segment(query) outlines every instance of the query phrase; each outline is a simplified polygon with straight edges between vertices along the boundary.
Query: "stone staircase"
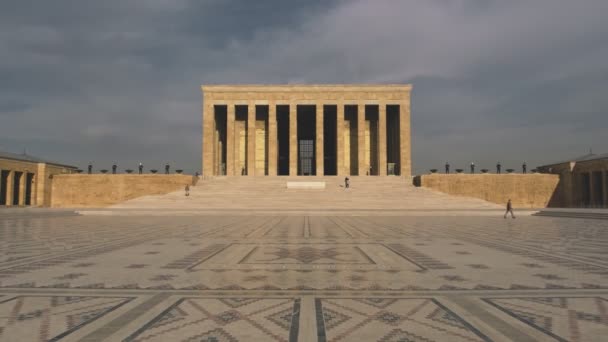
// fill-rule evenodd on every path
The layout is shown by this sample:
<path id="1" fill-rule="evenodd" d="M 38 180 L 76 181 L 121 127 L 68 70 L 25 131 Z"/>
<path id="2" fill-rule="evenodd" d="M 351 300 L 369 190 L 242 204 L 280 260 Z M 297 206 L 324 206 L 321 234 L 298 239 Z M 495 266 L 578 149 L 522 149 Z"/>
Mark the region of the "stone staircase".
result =
<path id="1" fill-rule="evenodd" d="M 196 186 L 191 187 L 190 196 L 186 197 L 183 190 L 161 195 L 140 197 L 111 207 L 113 209 L 152 209 L 183 210 L 309 210 L 326 211 L 337 210 L 352 211 L 363 210 L 367 211 L 380 210 L 469 210 L 502 209 L 502 206 L 474 198 L 456 197 L 422 188 L 413 187 L 406 178 L 391 176 L 350 176 L 350 189 L 345 189 L 343 185 L 344 178 L 335 176 L 290 177 L 286 176 L 267 176 L 263 177 L 216 177 L 200 180 Z M 287 189 L 287 182 L 325 182 L 325 189 Z"/>

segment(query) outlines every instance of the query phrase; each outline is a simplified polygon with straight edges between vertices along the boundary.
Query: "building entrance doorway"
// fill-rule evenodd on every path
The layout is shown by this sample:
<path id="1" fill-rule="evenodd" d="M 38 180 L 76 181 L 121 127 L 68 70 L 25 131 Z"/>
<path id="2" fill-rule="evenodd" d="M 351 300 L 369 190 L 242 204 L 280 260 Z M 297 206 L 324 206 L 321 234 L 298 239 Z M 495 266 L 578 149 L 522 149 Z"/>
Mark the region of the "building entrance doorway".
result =
<path id="1" fill-rule="evenodd" d="M 314 158 L 315 154 L 314 147 L 314 140 L 299 140 L 299 161 L 300 175 L 308 176 L 314 174 Z"/>

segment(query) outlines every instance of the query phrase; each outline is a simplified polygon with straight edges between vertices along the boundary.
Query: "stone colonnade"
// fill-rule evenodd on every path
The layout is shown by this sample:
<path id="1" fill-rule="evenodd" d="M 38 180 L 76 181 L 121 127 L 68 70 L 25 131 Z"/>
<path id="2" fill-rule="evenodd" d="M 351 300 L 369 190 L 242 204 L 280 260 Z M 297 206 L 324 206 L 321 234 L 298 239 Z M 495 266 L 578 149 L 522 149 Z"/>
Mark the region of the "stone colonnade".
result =
<path id="1" fill-rule="evenodd" d="M 30 165 L 16 165 L 12 167 L 8 165 L 0 165 L 0 206 L 32 206 L 37 204 L 37 191 L 38 189 L 36 180 L 38 173 L 38 166 L 35 164 Z"/>
<path id="2" fill-rule="evenodd" d="M 259 176 L 292 175 L 390 175 L 411 176 L 410 85 L 217 85 L 203 87 L 203 176 L 228 175 L 254 175 Z"/>

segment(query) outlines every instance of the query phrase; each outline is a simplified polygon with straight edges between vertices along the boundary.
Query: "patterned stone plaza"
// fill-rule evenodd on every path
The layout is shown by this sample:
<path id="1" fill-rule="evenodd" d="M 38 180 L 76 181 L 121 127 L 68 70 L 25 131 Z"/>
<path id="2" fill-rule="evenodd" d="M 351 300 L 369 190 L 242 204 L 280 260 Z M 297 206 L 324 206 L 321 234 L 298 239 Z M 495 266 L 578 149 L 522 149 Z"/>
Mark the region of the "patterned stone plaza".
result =
<path id="1" fill-rule="evenodd" d="M 82 216 L 54 213 L 48 214 L 0 215 L 0 341 L 455 341 L 604 341 L 608 333 L 608 220 L 593 220 L 523 216 L 511 221 L 498 217 L 452 216 L 436 217 L 330 216 Z"/>

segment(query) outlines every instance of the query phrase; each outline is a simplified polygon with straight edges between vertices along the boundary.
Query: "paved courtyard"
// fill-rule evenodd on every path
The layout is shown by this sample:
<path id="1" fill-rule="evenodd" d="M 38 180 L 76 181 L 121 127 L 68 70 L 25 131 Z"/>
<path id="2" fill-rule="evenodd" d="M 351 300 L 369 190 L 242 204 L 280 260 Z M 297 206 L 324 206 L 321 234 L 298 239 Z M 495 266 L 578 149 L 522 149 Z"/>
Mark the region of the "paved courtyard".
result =
<path id="1" fill-rule="evenodd" d="M 605 341 L 608 334 L 608 221 L 541 217 L 521 217 L 516 220 L 488 217 L 227 216 L 32 216 L 0 217 L 0 341 L 17 341 L 351 341 Z"/>

